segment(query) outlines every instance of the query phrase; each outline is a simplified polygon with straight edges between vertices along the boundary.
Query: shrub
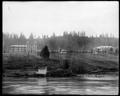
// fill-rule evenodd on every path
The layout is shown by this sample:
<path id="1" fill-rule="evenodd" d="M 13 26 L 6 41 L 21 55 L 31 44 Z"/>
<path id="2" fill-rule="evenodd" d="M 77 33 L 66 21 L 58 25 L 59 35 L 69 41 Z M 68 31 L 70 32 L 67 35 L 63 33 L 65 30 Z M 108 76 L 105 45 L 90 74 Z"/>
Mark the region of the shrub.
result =
<path id="1" fill-rule="evenodd" d="M 40 56 L 43 58 L 49 58 L 49 56 L 50 54 L 47 46 L 45 46 L 40 53 Z"/>

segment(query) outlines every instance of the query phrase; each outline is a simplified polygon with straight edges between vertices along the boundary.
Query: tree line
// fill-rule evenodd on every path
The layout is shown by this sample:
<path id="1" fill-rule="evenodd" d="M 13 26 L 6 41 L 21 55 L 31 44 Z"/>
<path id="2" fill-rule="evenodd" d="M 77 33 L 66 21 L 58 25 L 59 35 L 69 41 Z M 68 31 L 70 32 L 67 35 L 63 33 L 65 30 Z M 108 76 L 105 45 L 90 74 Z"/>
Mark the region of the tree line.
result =
<path id="1" fill-rule="evenodd" d="M 21 33 L 19 37 L 17 34 L 13 34 L 3 33 L 3 48 L 4 50 L 8 50 L 9 46 L 12 45 L 25 45 L 29 40 L 32 41 L 37 41 L 37 43 L 38 49 L 42 49 L 46 44 L 50 50 L 58 50 L 59 48 L 69 50 L 85 50 L 90 49 L 97 46 L 105 45 L 109 46 L 118 47 L 119 45 L 119 38 L 116 38 L 112 36 L 108 36 L 108 34 L 102 34 L 98 36 L 89 36 L 91 37 L 86 36 L 85 32 L 77 32 L 73 31 L 75 32 L 63 32 L 63 35 L 61 36 L 56 36 L 54 32 L 51 37 L 46 36 L 48 35 L 43 35 L 42 38 L 38 36 L 39 37 L 35 38 L 32 33 L 30 34 L 29 38 L 26 38 L 24 34 Z"/>

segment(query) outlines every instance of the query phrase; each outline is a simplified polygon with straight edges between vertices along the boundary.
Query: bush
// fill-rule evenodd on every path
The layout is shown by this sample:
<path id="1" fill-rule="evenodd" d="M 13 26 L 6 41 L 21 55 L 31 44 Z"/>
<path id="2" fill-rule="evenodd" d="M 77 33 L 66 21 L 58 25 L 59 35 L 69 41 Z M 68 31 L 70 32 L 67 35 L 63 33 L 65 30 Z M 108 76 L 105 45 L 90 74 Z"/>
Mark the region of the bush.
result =
<path id="1" fill-rule="evenodd" d="M 45 46 L 40 53 L 40 56 L 43 58 L 49 58 L 49 56 L 50 54 L 47 46 Z"/>

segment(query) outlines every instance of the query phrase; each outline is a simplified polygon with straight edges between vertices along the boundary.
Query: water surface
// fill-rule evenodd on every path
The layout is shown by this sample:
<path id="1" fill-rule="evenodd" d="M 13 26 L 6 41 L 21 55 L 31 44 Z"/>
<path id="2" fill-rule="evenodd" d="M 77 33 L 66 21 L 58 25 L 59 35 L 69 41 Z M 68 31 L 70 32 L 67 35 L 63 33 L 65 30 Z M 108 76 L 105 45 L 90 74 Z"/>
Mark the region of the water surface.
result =
<path id="1" fill-rule="evenodd" d="M 118 95 L 118 77 L 116 76 L 100 76 L 96 77 L 92 76 L 87 77 L 83 77 L 77 76 L 79 77 L 60 78 L 50 78 L 52 77 L 46 78 L 7 78 L 3 79 L 3 94 L 36 94 L 71 94 L 88 95 Z"/>

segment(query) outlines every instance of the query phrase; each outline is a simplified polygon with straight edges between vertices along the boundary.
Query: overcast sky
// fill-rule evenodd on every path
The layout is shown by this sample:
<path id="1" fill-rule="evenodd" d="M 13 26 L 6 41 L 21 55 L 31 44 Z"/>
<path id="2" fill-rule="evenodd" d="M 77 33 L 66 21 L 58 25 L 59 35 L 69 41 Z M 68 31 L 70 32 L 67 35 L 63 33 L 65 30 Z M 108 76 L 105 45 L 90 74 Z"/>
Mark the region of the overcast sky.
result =
<path id="1" fill-rule="evenodd" d="M 72 30 L 79 31 L 85 31 L 87 36 L 93 35 L 95 36 L 100 34 L 102 33 L 107 34 L 105 33 L 112 34 L 117 37 L 118 37 L 119 31 L 119 3 L 116 1 L 95 1 L 85 2 L 81 1 L 77 2 L 67 2 L 63 1 L 65 2 L 3 2 L 3 31 L 4 33 L 8 32 L 9 33 L 13 33 L 20 34 L 21 32 L 27 36 L 27 37 L 32 33 L 37 36 L 42 36 L 43 34 L 51 36 L 53 33 L 53 32 L 57 35 L 62 35 L 64 31 L 74 31 Z"/>

